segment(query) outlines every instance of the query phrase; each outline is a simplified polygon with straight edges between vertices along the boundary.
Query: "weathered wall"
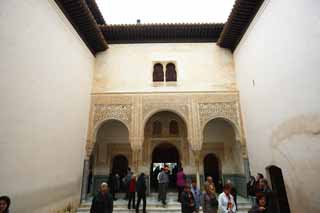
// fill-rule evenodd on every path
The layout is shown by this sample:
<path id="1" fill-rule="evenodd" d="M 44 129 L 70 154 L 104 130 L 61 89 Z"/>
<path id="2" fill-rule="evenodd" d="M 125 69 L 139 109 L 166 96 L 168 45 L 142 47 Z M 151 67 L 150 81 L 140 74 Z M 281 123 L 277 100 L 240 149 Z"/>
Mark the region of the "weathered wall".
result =
<path id="1" fill-rule="evenodd" d="M 172 43 L 168 44 L 162 43 L 150 44 L 117 44 L 109 45 L 108 51 L 101 53 L 97 56 L 96 67 L 94 78 L 93 93 L 116 92 L 148 92 L 171 91 L 218 91 L 235 90 L 235 79 L 232 56 L 230 52 L 219 47 L 214 43 Z M 161 61 L 176 63 L 177 77 L 177 83 L 166 86 L 155 86 L 152 81 L 153 63 Z"/>
<path id="2" fill-rule="evenodd" d="M 284 0 L 280 1 L 266 1 L 238 47 L 234 55 L 237 82 L 240 92 L 241 105 L 252 173 L 265 172 L 268 165 L 275 165 L 281 168 L 283 173 L 290 205 L 292 212 L 320 212 L 320 184 L 317 178 L 320 174 L 320 101 L 319 66 L 320 36 L 319 25 L 320 15 L 319 11 L 320 2 L 312 0 L 301 1 L 297 0 Z"/>
<path id="3" fill-rule="evenodd" d="M 0 193 L 9 195 L 12 199 L 12 212 L 42 212 L 50 212 L 64 206 L 69 202 L 79 201 L 86 134 L 89 110 L 92 72 L 94 67 L 94 58 L 66 18 L 52 0 L 12 0 L 0 2 L 0 44 L 1 48 L 0 55 L 0 94 L 1 100 L 0 123 L 0 160 L 1 164 L 0 179 Z"/>

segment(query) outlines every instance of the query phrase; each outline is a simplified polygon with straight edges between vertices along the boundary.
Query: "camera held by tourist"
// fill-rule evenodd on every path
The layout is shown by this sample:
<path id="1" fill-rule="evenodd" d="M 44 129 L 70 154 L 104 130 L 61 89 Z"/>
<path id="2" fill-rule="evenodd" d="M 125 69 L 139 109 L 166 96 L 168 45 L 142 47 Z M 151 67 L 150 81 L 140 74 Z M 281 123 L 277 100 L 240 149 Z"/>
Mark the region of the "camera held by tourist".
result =
<path id="1" fill-rule="evenodd" d="M 203 193 L 202 200 L 202 208 L 204 213 L 217 213 L 219 203 L 218 202 L 216 193 L 215 188 L 212 188 L 209 184 L 205 186 L 205 192 Z"/>
<path id="2" fill-rule="evenodd" d="M 0 213 L 9 213 L 9 207 L 11 202 L 9 197 L 5 196 L 1 196 L 0 199 Z"/>
<path id="3" fill-rule="evenodd" d="M 194 213 L 195 211 L 195 200 L 193 195 L 190 189 L 190 185 L 188 184 L 187 183 L 184 187 L 184 191 L 181 194 L 181 199 L 180 197 L 181 203 L 181 209 L 182 213 Z"/>
<path id="4" fill-rule="evenodd" d="M 223 188 L 223 192 L 220 194 L 218 199 L 219 205 L 219 212 L 222 213 L 235 213 L 236 211 L 236 207 L 233 196 L 231 195 L 231 191 L 232 187 L 229 183 L 225 184 Z"/>
<path id="5" fill-rule="evenodd" d="M 136 178 L 134 174 L 133 176 L 132 174 L 131 179 L 129 183 L 129 191 L 128 200 L 129 198 L 128 205 L 128 209 L 131 209 L 131 203 L 132 205 L 132 206 L 135 210 L 135 200 L 136 184 Z"/>
<path id="6" fill-rule="evenodd" d="M 138 197 L 137 203 L 136 206 L 136 213 L 140 212 L 139 211 L 139 206 L 142 199 L 143 201 L 143 213 L 146 213 L 146 192 L 147 188 L 146 184 L 145 175 L 144 173 L 141 173 L 137 181 L 136 186 L 136 190 Z"/>
<path id="7" fill-rule="evenodd" d="M 91 213 L 112 213 L 113 211 L 113 198 L 111 194 L 109 192 L 108 184 L 104 182 L 103 182 L 100 187 L 100 190 L 98 194 L 93 198 L 91 207 L 90 212 Z"/>

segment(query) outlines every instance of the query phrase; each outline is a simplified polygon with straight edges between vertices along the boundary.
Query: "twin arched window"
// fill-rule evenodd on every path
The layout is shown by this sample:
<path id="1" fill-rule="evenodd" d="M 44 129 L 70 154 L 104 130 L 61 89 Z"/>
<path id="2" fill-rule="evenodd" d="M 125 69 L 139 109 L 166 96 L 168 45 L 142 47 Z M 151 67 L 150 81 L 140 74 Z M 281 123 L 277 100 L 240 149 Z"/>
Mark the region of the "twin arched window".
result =
<path id="1" fill-rule="evenodd" d="M 164 80 L 164 78 L 163 65 L 159 63 L 158 63 L 154 65 L 153 76 L 153 81 L 156 82 L 163 82 Z"/>
<path id="2" fill-rule="evenodd" d="M 159 121 L 154 121 L 152 127 L 152 135 L 154 136 L 158 136 L 162 134 L 162 123 Z M 178 122 L 175 120 L 171 120 L 169 124 L 169 131 L 170 135 L 179 135 L 179 129 Z"/>
<path id="3" fill-rule="evenodd" d="M 171 122 L 170 120 L 169 129 L 170 135 L 179 135 L 179 133 L 178 122 L 174 120 L 172 120 Z"/>
<path id="4" fill-rule="evenodd" d="M 163 66 L 161 63 L 157 63 L 154 65 L 153 74 L 153 82 L 162 82 L 166 81 L 169 82 L 173 82 L 177 81 L 177 75 L 175 67 L 176 66 L 172 63 L 168 63 L 166 66 L 165 78 L 164 80 L 164 75 Z"/>
<path id="5" fill-rule="evenodd" d="M 153 121 L 152 135 L 156 136 L 157 135 L 161 135 L 162 131 L 162 125 L 160 121 L 155 121 L 154 123 Z"/>

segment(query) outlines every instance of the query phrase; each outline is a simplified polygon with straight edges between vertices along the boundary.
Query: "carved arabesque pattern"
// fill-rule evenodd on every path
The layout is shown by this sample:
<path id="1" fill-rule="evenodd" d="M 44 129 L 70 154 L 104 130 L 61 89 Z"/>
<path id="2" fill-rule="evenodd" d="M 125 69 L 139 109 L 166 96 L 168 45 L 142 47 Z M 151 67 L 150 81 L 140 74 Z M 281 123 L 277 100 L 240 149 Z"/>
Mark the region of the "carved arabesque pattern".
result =
<path id="1" fill-rule="evenodd" d="M 236 127 L 238 131 L 239 129 L 239 120 L 237 112 L 237 106 L 236 102 L 219 102 L 217 103 L 199 103 L 200 124 L 201 124 L 202 129 L 204 128 L 207 123 L 208 122 L 213 119 L 218 117 L 225 118 L 231 121 Z"/>
<path id="2" fill-rule="evenodd" d="M 129 128 L 130 128 L 131 120 L 132 104 L 112 104 L 108 105 L 104 104 L 97 104 L 96 106 L 95 104 L 94 120 L 93 122 L 95 127 L 98 123 L 99 123 L 105 120 L 111 119 L 115 119 L 121 121 Z"/>

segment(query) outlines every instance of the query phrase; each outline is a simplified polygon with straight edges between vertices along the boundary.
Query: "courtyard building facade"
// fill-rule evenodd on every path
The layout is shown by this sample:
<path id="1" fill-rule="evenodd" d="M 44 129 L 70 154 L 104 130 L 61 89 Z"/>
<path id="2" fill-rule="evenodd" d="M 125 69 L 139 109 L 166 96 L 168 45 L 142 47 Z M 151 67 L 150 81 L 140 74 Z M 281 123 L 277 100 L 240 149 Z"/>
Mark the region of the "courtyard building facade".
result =
<path id="1" fill-rule="evenodd" d="M 58 212 L 68 208 L 75 208 L 96 193 L 101 182 L 106 182 L 111 174 L 117 174 L 122 178 L 130 167 L 135 174 L 146 173 L 148 194 L 157 191 L 156 175 L 164 164 L 169 165 L 172 191 L 174 186 L 174 175 L 178 168 L 183 167 L 188 180 L 195 179 L 201 188 L 206 176 L 211 176 L 218 190 L 228 179 L 232 182 L 241 196 L 246 196 L 246 184 L 250 174 L 263 173 L 268 180 L 277 198 L 277 206 L 280 213 L 320 212 L 320 185 L 317 179 L 320 174 L 319 142 L 320 138 L 319 63 L 320 39 L 319 32 L 320 2 L 292 0 L 236 0 L 234 6 L 226 23 L 145 24 L 111 25 L 105 21 L 95 0 L 12 0 L 0 2 L 0 26 L 1 64 L 0 93 L 1 97 L 0 160 L 4 165 L 0 172 L 0 191 L 12 199 L 11 211 L 29 213 Z"/>

